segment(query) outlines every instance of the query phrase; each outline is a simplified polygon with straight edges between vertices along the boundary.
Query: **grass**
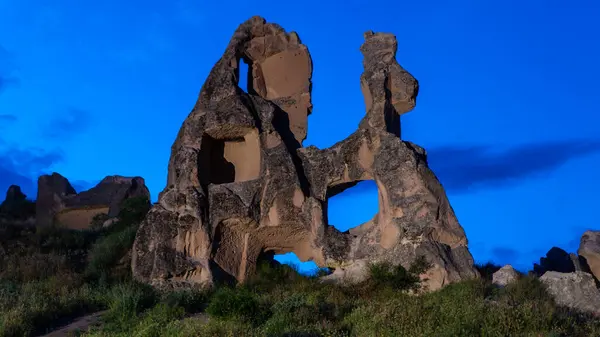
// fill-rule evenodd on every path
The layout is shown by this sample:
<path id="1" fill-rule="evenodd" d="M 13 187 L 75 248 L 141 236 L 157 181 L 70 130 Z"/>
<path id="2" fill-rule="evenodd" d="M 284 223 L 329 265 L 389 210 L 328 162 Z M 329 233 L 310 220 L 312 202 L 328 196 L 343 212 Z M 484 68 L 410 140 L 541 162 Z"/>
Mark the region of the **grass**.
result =
<path id="1" fill-rule="evenodd" d="M 284 265 L 260 264 L 256 275 L 243 285 L 233 286 L 224 284 L 211 289 L 192 289 L 166 293 L 160 293 L 145 285 L 132 281 L 128 266 L 128 254 L 138 225 L 147 210 L 147 201 L 135 200 L 125 206 L 119 221 L 110 228 L 91 231 L 71 231 L 63 229 L 0 228 L 0 242 L 6 254 L 0 257 L 0 336 L 32 336 L 42 334 L 77 317 L 104 309 L 101 326 L 83 334 L 88 337 L 113 336 L 337 336 L 600 336 L 600 319 L 556 306 L 537 278 L 525 276 L 515 283 L 503 288 L 494 287 L 489 276 L 498 267 L 489 264 L 478 267 L 486 277 L 450 285 L 439 291 L 415 296 L 420 287 L 419 275 L 429 264 L 422 258 L 408 269 L 384 263 L 370 265 L 370 279 L 357 285 L 337 285 L 321 283 L 318 278 L 300 275 L 294 268 Z"/>

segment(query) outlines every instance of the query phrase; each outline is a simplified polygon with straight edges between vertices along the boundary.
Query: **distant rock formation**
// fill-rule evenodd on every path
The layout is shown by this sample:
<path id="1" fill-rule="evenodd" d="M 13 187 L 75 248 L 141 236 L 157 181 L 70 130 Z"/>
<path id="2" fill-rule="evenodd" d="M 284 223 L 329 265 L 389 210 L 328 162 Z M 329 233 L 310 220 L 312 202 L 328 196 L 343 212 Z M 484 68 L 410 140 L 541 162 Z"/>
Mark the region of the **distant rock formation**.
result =
<path id="1" fill-rule="evenodd" d="M 425 150 L 414 144 L 400 140 L 400 116 L 415 107 L 419 83 L 396 62 L 397 40 L 392 34 L 367 32 L 362 47 L 364 71 L 360 81 L 367 108 L 366 115 L 355 133 L 328 149 L 301 148 L 307 133 L 307 117 L 312 108 L 311 93 L 312 62 L 307 48 L 294 32 L 286 33 L 284 29 L 259 17 L 254 17 L 238 27 L 220 60 L 215 64 L 200 92 L 197 103 L 183 124 L 172 147 L 166 187 L 138 230 L 132 253 L 132 268 L 135 279 L 158 286 L 183 286 L 193 284 L 211 284 L 217 280 L 243 281 L 253 274 L 258 260 L 276 253 L 294 252 L 303 261 L 311 260 L 335 270 L 327 279 L 337 281 L 364 279 L 369 262 L 387 261 L 407 268 L 419 256 L 424 256 L 432 265 L 425 275 L 429 290 L 437 289 L 449 283 L 479 276 L 467 247 L 467 239 L 449 203 L 443 188 L 428 166 Z M 363 180 L 374 180 L 378 187 L 379 213 L 370 221 L 348 232 L 340 232 L 327 222 L 327 199 Z M 249 64 L 247 94 L 238 86 L 240 62 Z"/>
<path id="2" fill-rule="evenodd" d="M 547 252 L 545 257 L 540 258 L 540 264 L 534 264 L 533 272 L 537 275 L 540 276 L 549 271 L 554 271 L 562 273 L 570 273 L 578 271 L 589 272 L 589 268 L 586 262 L 582 257 L 572 253 L 568 253 L 564 250 L 558 247 L 553 247 Z"/>
<path id="3" fill-rule="evenodd" d="M 109 176 L 105 178 L 95 187 L 77 194 L 74 189 L 66 178 L 57 173 L 50 175 L 43 175 L 38 180 L 38 191 L 36 203 L 36 226 L 49 226 L 55 224 L 74 229 L 83 229 L 89 227 L 94 217 L 99 214 L 107 214 L 110 218 L 118 215 L 123 201 L 129 198 L 141 196 L 150 199 L 150 194 L 143 178 L 137 177 L 132 178 L 117 176 Z"/>
<path id="4" fill-rule="evenodd" d="M 16 220 L 25 221 L 31 218 L 35 215 L 35 206 L 33 202 L 28 200 L 26 195 L 22 192 L 20 187 L 16 185 L 12 185 L 7 189 L 5 200 L 0 205 L 0 218 L 13 221 Z"/>

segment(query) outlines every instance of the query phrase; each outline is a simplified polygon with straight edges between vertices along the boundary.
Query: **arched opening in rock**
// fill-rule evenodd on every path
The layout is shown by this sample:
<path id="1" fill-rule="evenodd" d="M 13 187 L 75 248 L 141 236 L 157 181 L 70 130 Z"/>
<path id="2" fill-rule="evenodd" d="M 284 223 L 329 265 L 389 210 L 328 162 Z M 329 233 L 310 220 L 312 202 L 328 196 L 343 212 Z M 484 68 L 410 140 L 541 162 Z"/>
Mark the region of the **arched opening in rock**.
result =
<path id="1" fill-rule="evenodd" d="M 330 225 L 343 232 L 356 227 L 373 219 L 378 212 L 379 208 L 378 189 L 375 181 L 371 180 L 361 181 L 338 185 L 327 190 L 327 220 Z"/>
<path id="2" fill-rule="evenodd" d="M 259 178 L 260 174 L 260 144 L 258 132 L 256 130 L 252 130 L 243 137 L 224 139 L 215 139 L 205 134 L 202 138 L 199 160 L 199 176 L 201 184 L 205 186 L 209 184 L 220 184 L 253 180 Z"/>
<path id="3" fill-rule="evenodd" d="M 310 276 L 317 274 L 323 268 L 319 268 L 317 264 L 312 261 L 302 262 L 294 252 L 290 252 L 283 254 L 278 254 L 274 256 L 274 259 L 280 263 L 288 265 L 292 267 L 300 273 L 300 274 Z"/>

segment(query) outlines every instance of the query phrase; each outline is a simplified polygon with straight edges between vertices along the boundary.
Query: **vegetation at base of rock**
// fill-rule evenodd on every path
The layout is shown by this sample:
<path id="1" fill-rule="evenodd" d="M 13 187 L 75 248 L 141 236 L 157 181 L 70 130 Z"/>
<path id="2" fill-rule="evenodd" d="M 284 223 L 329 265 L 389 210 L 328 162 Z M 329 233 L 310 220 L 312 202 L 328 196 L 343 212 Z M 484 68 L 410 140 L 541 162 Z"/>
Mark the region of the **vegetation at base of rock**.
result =
<path id="1" fill-rule="evenodd" d="M 143 197 L 138 197 L 125 200 L 119 214 L 118 221 L 106 229 L 101 229 L 103 236 L 92 247 L 89 253 L 88 263 L 85 272 L 86 278 L 91 281 L 97 281 L 103 283 L 116 280 L 125 280 L 129 278 L 131 273 L 130 266 L 130 258 L 128 254 L 133 244 L 139 224 L 143 219 L 148 211 L 150 205 L 147 198 Z M 113 268 L 117 266 L 122 268 Z"/>
<path id="2" fill-rule="evenodd" d="M 49 329 L 63 324 L 84 314 L 108 308 L 125 292 L 118 293 L 117 289 L 142 289 L 141 285 L 131 282 L 129 260 L 119 267 L 117 262 L 125 257 L 132 244 L 138 224 L 148 211 L 147 199 L 132 198 L 126 201 L 119 215 L 121 220 L 115 226 L 97 231 L 89 230 L 74 230 L 53 226 L 39 228 L 5 223 L 0 226 L 0 336 L 29 336 L 43 333 Z"/>
<path id="3" fill-rule="evenodd" d="M 367 283 L 371 286 L 376 287 L 390 287 L 397 290 L 418 290 L 421 286 L 419 275 L 423 273 L 430 268 L 430 265 L 423 256 L 419 256 L 407 271 L 402 265 L 394 266 L 388 262 L 383 262 L 369 265 L 370 277 Z"/>
<path id="4" fill-rule="evenodd" d="M 452 284 L 438 291 L 417 296 L 410 293 L 420 288 L 420 274 L 428 268 L 427 260 L 420 258 L 408 269 L 381 263 L 370 265 L 370 278 L 361 284 L 350 285 L 328 284 L 319 281 L 317 276 L 303 276 L 292 267 L 264 261 L 257 266 L 257 273 L 243 285 L 234 286 L 223 284 L 211 289 L 202 288 L 162 292 L 131 280 L 128 256 L 136 229 L 148 210 L 148 201 L 131 199 L 122 209 L 118 222 L 107 228 L 85 231 L 76 231 L 53 227 L 39 228 L 4 225 L 0 228 L 0 336 L 36 336 L 86 314 L 103 310 L 102 324 L 81 335 L 88 336 L 367 336 L 500 336 L 515 335 L 592 336 L 600 334 L 600 319 L 557 306 L 536 277 L 524 277 L 504 288 L 494 287 L 488 277 Z M 495 271 L 497 266 L 485 265 L 480 270 Z"/>

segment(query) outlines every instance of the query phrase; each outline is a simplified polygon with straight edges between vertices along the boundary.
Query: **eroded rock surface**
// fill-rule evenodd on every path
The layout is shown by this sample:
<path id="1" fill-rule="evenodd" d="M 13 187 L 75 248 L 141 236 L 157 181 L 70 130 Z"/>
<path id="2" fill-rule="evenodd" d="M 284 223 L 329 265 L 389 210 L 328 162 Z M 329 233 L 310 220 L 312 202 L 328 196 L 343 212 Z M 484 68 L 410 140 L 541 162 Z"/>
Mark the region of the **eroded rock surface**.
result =
<path id="1" fill-rule="evenodd" d="M 584 312 L 600 313 L 600 292 L 596 286 L 595 280 L 591 274 L 584 272 L 563 273 L 552 271 L 548 271 L 539 279 L 547 288 L 549 294 L 552 295 L 557 304 L 578 310 Z"/>
<path id="2" fill-rule="evenodd" d="M 38 180 L 38 193 L 36 203 L 36 224 L 40 226 L 47 226 L 55 224 L 74 229 L 81 229 L 89 227 L 94 217 L 99 214 L 107 214 L 110 218 L 118 215 L 123 202 L 127 199 L 135 197 L 146 197 L 149 201 L 150 195 L 143 178 L 137 177 L 108 176 L 93 188 L 78 194 L 66 178 L 57 173 L 50 175 L 43 175 Z"/>
<path id="3" fill-rule="evenodd" d="M 201 90 L 196 105 L 184 122 L 172 147 L 166 187 L 137 233 L 132 256 L 132 269 L 136 279 L 158 286 L 174 286 L 195 283 L 210 284 L 216 280 L 236 280 L 241 282 L 254 272 L 257 261 L 274 253 L 294 252 L 303 261 L 312 260 L 321 266 L 333 267 L 340 281 L 352 274 L 352 281 L 361 280 L 370 262 L 387 261 L 407 267 L 421 254 L 434 266 L 427 273 L 429 289 L 436 289 L 448 283 L 478 276 L 468 249 L 466 236 L 458 222 L 441 185 L 428 166 L 425 149 L 400 139 L 400 115 L 409 111 L 415 106 L 419 83 L 396 62 L 397 39 L 391 34 L 367 32 L 362 47 L 364 72 L 360 80 L 367 107 L 366 115 L 355 133 L 328 149 L 302 148 L 301 143 L 307 133 L 307 117 L 312 107 L 310 99 L 312 64 L 308 50 L 294 32 L 286 33 L 282 28 L 259 17 L 254 17 L 238 27 L 220 60 L 215 64 Z M 327 222 L 327 199 L 362 180 L 375 180 L 379 191 L 379 213 L 370 221 L 348 232 L 340 232 Z M 238 86 L 240 62 L 249 64 L 247 93 Z"/>
<path id="4" fill-rule="evenodd" d="M 505 286 L 518 280 L 520 274 L 510 265 L 505 265 L 492 275 L 492 283 L 499 286 Z"/>
<path id="5" fill-rule="evenodd" d="M 579 256 L 582 258 L 589 268 L 591 272 L 596 278 L 600 280 L 600 231 L 586 231 L 582 236 L 580 241 L 580 245 L 578 251 Z"/>

